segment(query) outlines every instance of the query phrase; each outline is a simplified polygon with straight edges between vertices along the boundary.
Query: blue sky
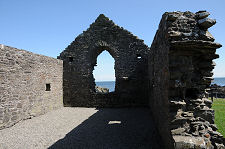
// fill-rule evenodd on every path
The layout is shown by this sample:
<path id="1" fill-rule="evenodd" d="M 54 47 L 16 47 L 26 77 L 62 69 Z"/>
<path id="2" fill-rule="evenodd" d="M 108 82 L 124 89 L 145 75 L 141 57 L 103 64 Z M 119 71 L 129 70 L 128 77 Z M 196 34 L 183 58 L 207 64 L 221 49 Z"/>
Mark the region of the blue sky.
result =
<path id="1" fill-rule="evenodd" d="M 78 35 L 88 28 L 91 23 L 102 13 L 111 19 L 117 24 L 132 32 L 140 38 L 150 47 L 151 44 L 163 13 L 170 11 L 189 11 L 196 12 L 200 10 L 206 10 L 211 13 L 210 18 L 213 18 L 217 20 L 217 24 L 209 30 L 216 39 L 216 42 L 221 43 L 224 47 L 220 48 L 217 53 L 221 56 L 215 62 L 218 64 L 214 70 L 215 77 L 225 77 L 225 50 L 224 52 L 225 43 L 225 0 L 219 0 L 214 1 L 210 0 L 190 0 L 186 1 L 178 0 L 163 0 L 159 1 L 141 0 L 79 0 L 0 0 L 0 16 L 1 20 L 0 27 L 0 43 L 18 48 L 27 50 L 36 53 L 53 57 L 57 57 Z M 113 68 L 113 59 L 109 60 L 110 56 L 105 52 L 98 58 L 98 62 L 108 60 L 107 65 L 102 66 L 105 72 L 95 72 L 102 77 L 111 80 L 114 78 L 113 70 L 107 70 L 109 67 Z M 102 64 L 98 64 L 99 67 Z"/>

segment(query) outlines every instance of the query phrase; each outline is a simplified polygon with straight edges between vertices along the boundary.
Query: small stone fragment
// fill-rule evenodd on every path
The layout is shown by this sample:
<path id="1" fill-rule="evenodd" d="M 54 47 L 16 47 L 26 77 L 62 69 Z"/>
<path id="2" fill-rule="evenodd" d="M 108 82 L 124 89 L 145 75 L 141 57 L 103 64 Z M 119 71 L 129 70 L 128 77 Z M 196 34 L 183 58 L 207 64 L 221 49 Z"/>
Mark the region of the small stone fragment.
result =
<path id="1" fill-rule="evenodd" d="M 216 62 L 214 61 L 212 61 L 212 66 L 216 66 Z"/>
<path id="2" fill-rule="evenodd" d="M 209 41 L 214 41 L 215 39 L 214 38 L 209 31 L 205 30 L 207 31 L 202 30 L 201 29 L 199 33 L 202 38 Z"/>
<path id="3" fill-rule="evenodd" d="M 211 14 L 210 13 L 205 11 L 203 12 L 198 12 L 197 11 L 196 16 L 198 19 L 202 19 L 207 17 Z"/>
<path id="4" fill-rule="evenodd" d="M 172 37 L 178 37 L 182 35 L 182 33 L 177 31 L 171 31 L 170 33 L 169 31 L 169 36 Z"/>
<path id="5" fill-rule="evenodd" d="M 210 108 L 211 108 L 212 102 L 212 101 L 206 98 L 203 99 L 205 100 L 203 100 L 206 105 Z"/>
<path id="6" fill-rule="evenodd" d="M 167 16 L 167 20 L 170 21 L 175 21 L 179 16 L 176 14 L 170 14 Z"/>
<path id="7" fill-rule="evenodd" d="M 194 137 L 184 136 L 180 136 L 176 135 L 178 136 L 173 136 L 175 143 L 175 149 L 189 149 L 200 148 L 198 149 L 202 148 L 200 149 L 204 148 L 207 148 L 206 143 L 204 139 L 200 137 Z M 209 148 L 213 147 L 211 146 L 211 144 Z"/>
<path id="8" fill-rule="evenodd" d="M 211 129 L 215 131 L 218 130 L 217 126 L 214 124 L 210 124 L 210 127 L 213 128 Z"/>
<path id="9" fill-rule="evenodd" d="M 174 135 L 178 135 L 184 133 L 185 129 L 186 128 L 179 128 L 171 130 L 171 133 Z"/>
<path id="10" fill-rule="evenodd" d="M 215 19 L 205 18 L 200 20 L 199 19 L 198 23 L 200 26 L 201 27 L 205 29 L 207 29 L 214 25 L 215 23 L 216 25 L 216 20 Z"/>
<path id="11" fill-rule="evenodd" d="M 217 148 L 218 149 L 225 149 L 225 146 L 223 144 L 215 143 L 215 144 Z"/>
<path id="12" fill-rule="evenodd" d="M 181 33 L 185 36 L 192 36 L 192 32 L 188 33 Z"/>
<path id="13" fill-rule="evenodd" d="M 95 87 L 96 93 L 99 93 L 104 94 L 109 93 L 109 89 L 107 88 L 105 88 L 97 86 Z"/>
<path id="14" fill-rule="evenodd" d="M 208 133 L 204 135 L 207 139 L 208 138 L 210 137 L 210 133 L 209 135 Z"/>

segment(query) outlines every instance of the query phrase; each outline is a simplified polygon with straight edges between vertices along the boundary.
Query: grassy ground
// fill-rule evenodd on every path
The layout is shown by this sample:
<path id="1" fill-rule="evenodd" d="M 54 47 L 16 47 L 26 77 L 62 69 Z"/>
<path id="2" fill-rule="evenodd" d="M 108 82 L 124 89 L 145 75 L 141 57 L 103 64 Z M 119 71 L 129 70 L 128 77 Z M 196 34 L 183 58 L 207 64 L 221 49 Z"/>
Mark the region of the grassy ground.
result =
<path id="1" fill-rule="evenodd" d="M 218 128 L 218 132 L 220 132 L 225 138 L 225 99 L 218 98 L 216 99 L 214 98 L 212 107 L 215 111 L 215 124 L 216 124 Z"/>

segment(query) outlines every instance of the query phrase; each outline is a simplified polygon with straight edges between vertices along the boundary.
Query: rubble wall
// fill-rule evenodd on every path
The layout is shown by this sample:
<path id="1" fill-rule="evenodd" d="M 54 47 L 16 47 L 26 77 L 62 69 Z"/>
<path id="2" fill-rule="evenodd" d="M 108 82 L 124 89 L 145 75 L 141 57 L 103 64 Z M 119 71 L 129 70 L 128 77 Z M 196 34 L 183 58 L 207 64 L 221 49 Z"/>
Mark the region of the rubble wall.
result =
<path id="1" fill-rule="evenodd" d="M 161 21 L 150 49 L 149 60 L 148 71 L 149 69 L 149 87 L 150 91 L 149 96 L 149 104 L 159 133 L 163 142 L 168 149 L 173 148 L 173 140 L 169 127 L 169 104 L 168 100 L 169 76 L 169 56 L 168 58 L 169 51 L 169 47 L 168 42 L 166 39 L 167 28 L 165 28 L 166 24 L 166 16 L 164 15 Z"/>
<path id="2" fill-rule="evenodd" d="M 148 65 L 148 56 L 149 48 L 144 44 L 143 40 L 139 39 L 131 33 L 121 27 L 116 25 L 108 18 L 101 14 L 89 28 L 81 34 L 62 52 L 58 58 L 64 61 L 63 88 L 64 86 L 64 102 L 65 106 L 78 106 L 91 107 L 102 106 L 100 107 L 109 106 L 114 107 L 115 105 L 124 106 L 147 105 L 148 101 L 148 73 L 147 69 Z M 111 95 L 107 95 L 110 99 L 105 98 L 105 95 L 97 94 L 95 90 L 95 81 L 93 75 L 94 66 L 96 66 L 97 57 L 103 50 L 107 50 L 115 60 L 114 68 L 116 81 L 115 86 L 115 92 Z"/>
<path id="3" fill-rule="evenodd" d="M 157 33 L 151 48 L 152 51 L 156 50 L 160 53 L 162 48 L 155 49 L 155 45 L 157 45 L 157 40 L 166 40 L 167 46 L 163 49 L 168 52 L 165 56 L 168 61 L 164 65 L 168 65 L 169 75 L 167 90 L 163 90 L 161 94 L 168 94 L 169 108 L 170 117 L 169 121 L 170 125 L 169 126 L 175 142 L 175 148 L 190 148 L 191 146 L 198 147 L 214 147 L 223 146 L 224 142 L 223 136 L 220 133 L 216 132 L 217 129 L 214 123 L 214 112 L 211 108 L 212 102 L 206 98 L 206 91 L 211 83 L 213 73 L 212 72 L 215 64 L 212 60 L 219 57 L 215 53 L 217 48 L 221 48 L 221 45 L 214 42 L 213 36 L 208 32 L 208 28 L 214 25 L 216 21 L 212 19 L 208 18 L 209 13 L 205 11 L 200 11 L 196 13 L 186 12 L 173 12 L 165 13 L 162 18 L 161 23 L 159 26 L 159 32 L 164 29 L 165 33 L 161 39 Z M 159 94 L 160 91 L 154 90 L 154 86 L 151 86 L 153 94 Z M 151 63 L 157 63 L 160 59 L 154 59 Z M 168 99 L 159 98 L 160 102 Z M 187 137 L 193 137 L 192 141 Z M 155 73 L 154 67 L 152 74 Z M 150 97 L 150 104 L 152 99 Z"/>
<path id="4" fill-rule="evenodd" d="M 24 119 L 31 118 L 31 117 L 40 115 L 63 106 L 62 73 L 63 75 L 63 61 L 40 55 L 34 54 L 30 52 L 23 50 L 18 49 L 3 45 L 0 45 L 0 128 L 8 127 Z"/>

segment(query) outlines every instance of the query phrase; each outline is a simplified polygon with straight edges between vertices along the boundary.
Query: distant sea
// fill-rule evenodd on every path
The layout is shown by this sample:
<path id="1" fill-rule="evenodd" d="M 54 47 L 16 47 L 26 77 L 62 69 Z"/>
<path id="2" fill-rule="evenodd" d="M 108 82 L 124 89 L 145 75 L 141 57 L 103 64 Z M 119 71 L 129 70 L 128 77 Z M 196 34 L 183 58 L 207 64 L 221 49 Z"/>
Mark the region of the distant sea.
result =
<path id="1" fill-rule="evenodd" d="M 96 85 L 102 87 L 110 89 L 109 90 L 109 92 L 111 92 L 115 91 L 115 81 L 103 81 L 99 82 L 96 82 Z"/>
<path id="2" fill-rule="evenodd" d="M 96 82 L 96 85 L 101 87 L 108 88 L 110 92 L 115 91 L 115 81 L 103 81 L 99 82 Z M 212 83 L 212 84 L 216 84 L 221 86 L 225 86 L 225 77 L 221 77 L 223 78 L 214 78 L 213 82 Z"/>
<path id="3" fill-rule="evenodd" d="M 213 82 L 212 83 L 212 84 L 216 84 L 221 86 L 225 86 L 225 77 L 220 77 L 222 78 L 214 78 Z"/>

